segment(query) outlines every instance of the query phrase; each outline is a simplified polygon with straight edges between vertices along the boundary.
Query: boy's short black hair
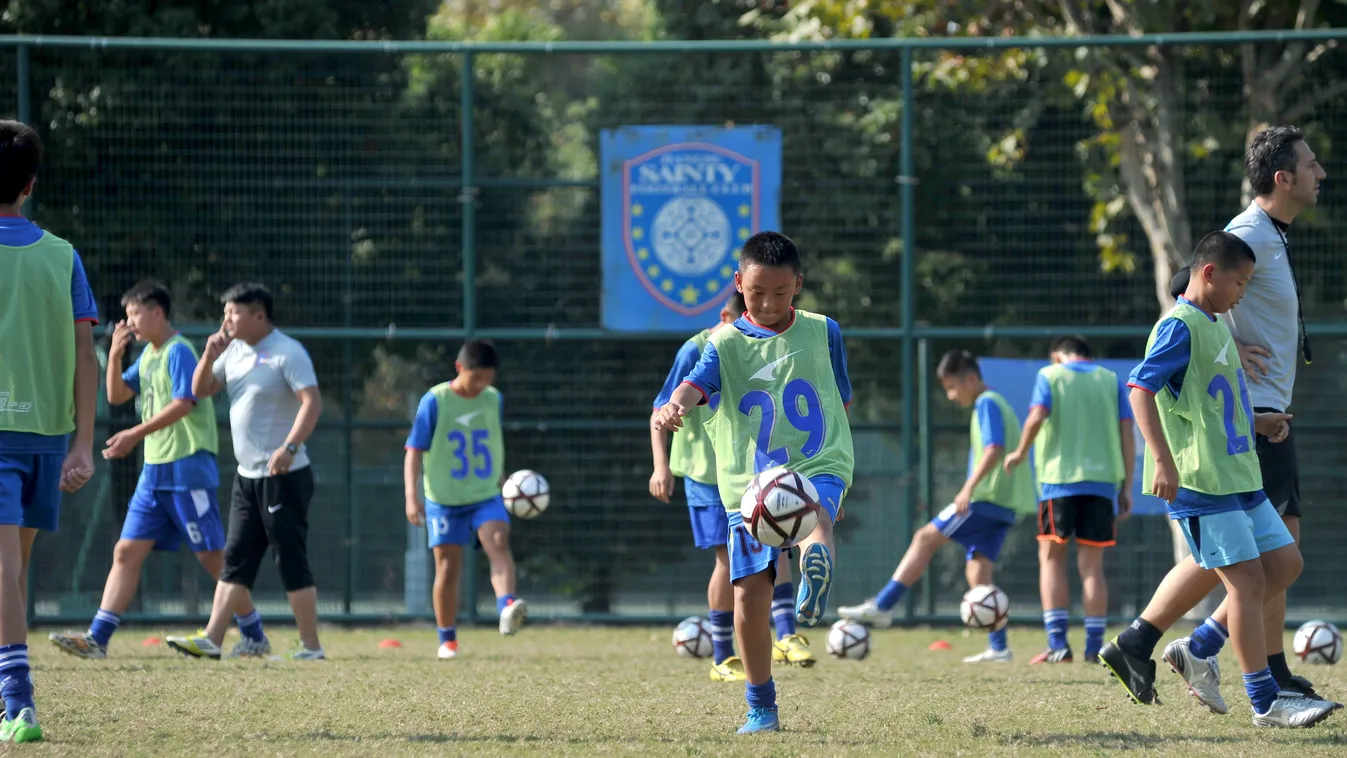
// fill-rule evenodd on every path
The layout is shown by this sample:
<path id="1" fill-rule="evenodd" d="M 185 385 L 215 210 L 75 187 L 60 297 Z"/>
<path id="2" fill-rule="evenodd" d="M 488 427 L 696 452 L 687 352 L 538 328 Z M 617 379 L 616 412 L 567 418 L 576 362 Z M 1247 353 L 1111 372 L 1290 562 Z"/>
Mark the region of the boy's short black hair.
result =
<path id="1" fill-rule="evenodd" d="M 1061 353 L 1065 355 L 1076 355 L 1086 359 L 1093 358 L 1091 349 L 1086 339 L 1079 335 L 1067 335 L 1058 338 L 1052 345 L 1049 353 Z"/>
<path id="2" fill-rule="evenodd" d="M 746 305 L 742 293 L 736 290 L 731 295 L 725 304 L 724 309 L 736 318 L 742 316 L 746 311 Z"/>
<path id="3" fill-rule="evenodd" d="M 971 352 L 963 349 L 953 349 L 943 355 L 936 368 L 936 373 L 939 378 L 955 377 L 972 374 L 980 378 L 982 377 L 977 359 Z"/>
<path id="4" fill-rule="evenodd" d="M 1296 144 L 1304 140 L 1304 132 L 1296 126 L 1272 126 L 1259 132 L 1251 140 L 1245 155 L 1244 168 L 1251 187 L 1258 196 L 1269 195 L 1276 189 L 1275 176 L 1278 171 L 1294 172 L 1298 161 Z"/>
<path id="5" fill-rule="evenodd" d="M 1236 269 L 1248 264 L 1256 263 L 1256 255 L 1250 246 L 1241 238 L 1231 233 L 1223 231 L 1216 231 L 1205 236 L 1196 247 L 1190 269 L 1196 270 L 1207 264 L 1212 264 L 1224 271 Z"/>
<path id="6" fill-rule="evenodd" d="M 171 316 L 171 297 L 168 289 L 158 282 L 152 281 L 144 281 L 127 290 L 120 301 L 123 308 L 135 304 L 143 307 L 154 306 L 160 308 L 167 319 Z"/>
<path id="7" fill-rule="evenodd" d="M 748 265 L 757 265 L 767 267 L 787 267 L 797 274 L 801 273 L 802 265 L 800 254 L 794 242 L 786 235 L 773 231 L 764 231 L 756 234 L 747 239 L 741 248 L 740 263 L 741 270 Z"/>
<path id="8" fill-rule="evenodd" d="M 1171 280 L 1169 291 L 1172 297 L 1177 298 L 1183 295 L 1186 291 L 1191 279 L 1191 267 L 1186 266 L 1178 271 Z"/>
<path id="9" fill-rule="evenodd" d="M 456 360 L 465 370 L 488 369 L 496 369 L 499 365 L 499 357 L 495 345 L 491 341 L 478 339 L 470 339 L 464 343 L 459 352 Z"/>
<path id="10" fill-rule="evenodd" d="M 20 122 L 11 120 L 0 120 L 0 203 L 9 204 L 16 202 L 20 195 L 37 173 L 43 156 L 44 149 L 41 139 L 35 130 L 29 126 Z"/>
<path id="11" fill-rule="evenodd" d="M 256 282 L 243 282 L 230 287 L 221 297 L 221 303 L 228 304 L 245 305 L 253 308 L 260 306 L 264 311 L 268 321 L 272 321 L 274 304 L 272 294 L 264 285 Z"/>

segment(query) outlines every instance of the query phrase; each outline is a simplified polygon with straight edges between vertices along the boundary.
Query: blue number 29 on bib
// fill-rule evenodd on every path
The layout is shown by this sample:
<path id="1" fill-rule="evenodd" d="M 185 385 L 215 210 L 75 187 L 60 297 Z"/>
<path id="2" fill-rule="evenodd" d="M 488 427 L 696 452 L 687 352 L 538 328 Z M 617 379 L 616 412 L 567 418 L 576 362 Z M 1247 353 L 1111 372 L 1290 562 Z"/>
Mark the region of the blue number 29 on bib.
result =
<path id="1" fill-rule="evenodd" d="M 783 390 L 780 405 L 772 394 L 765 390 L 753 390 L 745 394 L 739 402 L 738 411 L 751 418 L 754 408 L 760 410 L 760 427 L 756 438 L 755 473 L 776 466 L 784 466 L 790 458 L 790 451 L 785 447 L 772 448 L 772 439 L 779 407 L 791 427 L 808 436 L 798 451 L 804 458 L 812 458 L 822 449 L 826 435 L 820 397 L 816 388 L 808 380 L 796 378 L 787 383 Z"/>
<path id="2" fill-rule="evenodd" d="M 1237 398 L 1234 388 L 1226 376 L 1217 374 L 1210 382 L 1207 389 L 1208 395 L 1214 399 L 1220 397 L 1222 402 L 1224 426 L 1226 437 L 1228 455 L 1235 455 L 1250 452 L 1250 436 L 1238 434 L 1235 423 L 1236 403 L 1241 403 L 1252 427 L 1254 417 L 1248 393 L 1244 371 L 1238 371 L 1239 393 Z"/>

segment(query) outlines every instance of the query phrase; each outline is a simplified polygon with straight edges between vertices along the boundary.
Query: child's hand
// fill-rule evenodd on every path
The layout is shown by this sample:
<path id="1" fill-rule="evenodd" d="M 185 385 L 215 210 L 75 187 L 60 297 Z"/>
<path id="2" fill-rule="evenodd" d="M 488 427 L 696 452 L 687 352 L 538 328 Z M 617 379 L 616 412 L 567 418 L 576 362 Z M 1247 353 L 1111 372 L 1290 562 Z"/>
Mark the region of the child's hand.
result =
<path id="1" fill-rule="evenodd" d="M 649 486 L 649 493 L 656 499 L 665 503 L 670 502 L 674 489 L 674 478 L 670 470 L 666 465 L 655 469 L 650 479 Z"/>
<path id="2" fill-rule="evenodd" d="M 1277 443 L 1284 441 L 1289 434 L 1289 421 L 1294 417 L 1290 414 L 1269 412 L 1269 413 L 1256 413 L 1254 419 L 1255 432 L 1268 438 L 1270 442 Z"/>
<path id="3" fill-rule="evenodd" d="M 966 485 L 955 495 L 953 503 L 956 507 L 956 513 L 963 515 L 968 512 L 970 508 L 972 493 L 972 488 Z"/>
<path id="4" fill-rule="evenodd" d="M 424 505 L 419 497 L 415 496 L 406 497 L 405 506 L 406 516 L 409 523 L 415 526 L 424 526 L 425 522 L 425 512 Z"/>
<path id="5" fill-rule="evenodd" d="M 1156 463 L 1151 494 L 1167 502 L 1173 502 L 1177 495 L 1179 477 L 1174 460 L 1170 459 Z"/>
<path id="6" fill-rule="evenodd" d="M 1003 464 L 1003 469 L 1006 474 L 1011 474 L 1015 468 L 1022 464 L 1026 456 L 1017 450 L 1006 455 Z"/>
<path id="7" fill-rule="evenodd" d="M 682 428 L 683 424 L 682 417 L 686 415 L 686 409 L 680 404 L 670 401 L 657 412 L 654 422 L 655 428 L 661 431 L 676 431 Z"/>

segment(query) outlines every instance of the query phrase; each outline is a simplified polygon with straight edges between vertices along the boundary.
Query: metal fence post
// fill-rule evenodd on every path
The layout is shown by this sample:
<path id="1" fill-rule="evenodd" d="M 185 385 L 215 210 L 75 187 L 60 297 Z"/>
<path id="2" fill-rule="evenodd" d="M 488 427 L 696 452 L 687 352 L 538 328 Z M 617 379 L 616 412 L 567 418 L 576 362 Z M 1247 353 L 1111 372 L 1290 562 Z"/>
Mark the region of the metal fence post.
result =
<path id="1" fill-rule="evenodd" d="M 474 134 L 475 124 L 473 114 L 474 92 L 474 55 L 470 52 L 464 52 L 460 71 L 460 109 L 461 113 L 460 156 L 461 185 L 459 193 L 461 233 L 461 250 L 463 262 L 463 329 L 470 338 L 477 329 L 476 286 L 476 251 L 475 206 L 478 188 L 474 174 Z M 478 619 L 478 552 L 474 547 L 468 550 L 466 561 L 467 592 L 466 597 L 468 620 L 475 624 Z"/>
<path id="2" fill-rule="evenodd" d="M 31 125 L 32 118 L 31 99 L 30 48 L 26 45 L 19 45 L 16 50 L 17 88 L 17 117 L 20 122 Z M 26 203 L 22 210 L 23 215 L 31 217 L 31 203 Z M 30 590 L 29 595 L 30 612 L 28 616 L 32 617 L 32 594 Z M 30 573 L 30 585 L 32 579 Z"/>
<path id="3" fill-rule="evenodd" d="M 916 405 L 916 388 L 913 373 L 916 355 L 914 261 L 914 213 L 913 104 L 912 51 L 906 47 L 902 49 L 901 81 L 902 91 L 900 189 L 902 246 L 901 275 L 902 344 L 900 370 L 902 402 L 902 423 L 901 440 L 903 483 L 903 530 L 905 539 L 910 539 L 914 527 L 915 481 L 913 477 Z M 913 597 L 909 596 L 905 614 L 910 621 L 914 612 Z"/>
<path id="4" fill-rule="evenodd" d="M 919 395 L 918 426 L 919 454 L 919 502 L 931 508 L 934 498 L 933 492 L 934 462 L 933 433 L 931 424 L 932 394 L 930 379 L 931 373 L 929 339 L 920 338 L 917 345 L 917 374 L 916 381 Z M 921 585 L 921 592 L 925 600 L 925 615 L 928 620 L 935 615 L 935 600 L 931 585 L 931 572 L 927 571 L 922 574 Z"/>
<path id="5" fill-rule="evenodd" d="M 354 478 L 353 430 L 352 426 L 354 395 L 351 370 L 354 360 L 350 339 L 342 339 L 342 359 L 341 400 L 343 417 L 342 432 L 344 439 L 343 461 L 347 512 L 347 529 L 346 542 L 347 568 L 343 600 L 343 606 L 347 616 L 353 612 L 353 599 L 359 575 L 359 505 Z M 348 188 L 341 194 L 343 207 L 342 211 L 345 230 L 344 244 L 346 252 L 343 270 L 342 297 L 345 327 L 353 327 L 353 253 L 350 242 L 354 230 L 352 189 Z"/>

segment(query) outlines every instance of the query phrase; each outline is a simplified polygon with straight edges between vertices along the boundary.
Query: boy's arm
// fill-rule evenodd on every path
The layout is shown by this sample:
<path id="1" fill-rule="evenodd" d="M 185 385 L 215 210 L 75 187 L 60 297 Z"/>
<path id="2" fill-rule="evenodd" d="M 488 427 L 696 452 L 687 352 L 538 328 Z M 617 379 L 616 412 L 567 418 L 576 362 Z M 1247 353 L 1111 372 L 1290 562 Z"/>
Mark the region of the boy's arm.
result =
<path id="1" fill-rule="evenodd" d="M 827 318 L 826 323 L 827 327 L 829 354 L 835 380 L 844 405 L 848 410 L 853 398 L 853 389 L 850 381 L 845 343 L 839 324 L 831 318 Z"/>
<path id="2" fill-rule="evenodd" d="M 1119 421 L 1119 429 L 1121 437 L 1121 450 L 1123 461 L 1123 479 L 1117 500 L 1119 519 L 1130 515 L 1132 507 L 1132 494 L 1135 475 L 1136 443 L 1133 430 L 1135 419 L 1127 389 L 1120 379 L 1118 383 Z"/>
<path id="3" fill-rule="evenodd" d="M 1047 407 L 1040 405 L 1033 405 L 1026 419 L 1017 448 L 1005 457 L 1004 466 L 1006 473 L 1010 473 L 1018 466 L 1027 460 L 1029 449 L 1033 444 L 1043 424 L 1050 415 L 1050 411 Z"/>
<path id="4" fill-rule="evenodd" d="M 673 391 L 668 401 L 657 412 L 651 425 L 662 430 L 676 431 L 682 427 L 682 418 L 686 413 L 686 409 L 694 405 L 709 403 L 710 396 L 720 390 L 720 369 L 718 353 L 713 343 L 708 342 L 704 347 L 699 360 L 693 369 Z"/>
<path id="5" fill-rule="evenodd" d="M 73 443 L 63 463 L 60 489 L 65 492 L 74 492 L 84 485 L 94 474 L 92 454 L 99 375 L 99 368 L 92 329 L 98 321 L 97 307 L 78 252 L 73 252 L 71 279 L 72 314 L 75 324 L 75 369 L 72 389 L 75 409 L 75 431 Z"/>
<path id="6" fill-rule="evenodd" d="M 178 343 L 171 348 L 167 358 L 172 387 L 172 400 L 149 419 L 108 439 L 102 456 L 108 460 L 125 457 L 150 434 L 172 425 L 189 415 L 196 405 L 196 400 L 190 391 L 197 362 L 186 344 Z M 134 375 L 139 385 L 138 369 Z"/>
<path id="7" fill-rule="evenodd" d="M 668 503 L 673 495 L 674 483 L 669 461 L 670 453 L 670 446 L 667 432 L 656 424 L 660 409 L 667 404 L 683 379 L 693 372 L 700 358 L 700 353 L 695 343 L 689 340 L 681 346 L 664 384 L 654 402 L 650 422 L 650 434 L 653 463 L 653 469 L 649 484 L 649 492 L 655 499 Z"/>
<path id="8" fill-rule="evenodd" d="M 116 325 L 107 357 L 106 379 L 106 393 L 108 401 L 111 405 L 121 405 L 133 399 L 139 388 L 139 359 L 124 373 L 121 368 L 123 355 L 135 338 L 130 326 L 123 321 Z M 130 376 L 135 386 L 126 378 Z"/>
<path id="9" fill-rule="evenodd" d="M 954 501 L 957 513 L 963 513 L 967 511 L 970 505 L 972 495 L 977 485 L 995 469 L 1001 459 L 1004 448 L 1001 444 L 989 444 L 984 446 L 982 459 L 970 474 Z"/>
<path id="10" fill-rule="evenodd" d="M 958 513 L 967 513 L 975 487 L 994 470 L 1000 461 L 1005 448 L 1005 437 L 1004 420 L 998 405 L 989 398 L 982 398 L 975 405 L 974 412 L 976 416 L 983 445 L 981 460 L 969 475 L 954 501 Z"/>
<path id="11" fill-rule="evenodd" d="M 1173 455 L 1164 434 L 1154 396 L 1162 391 L 1183 392 L 1183 386 L 1177 383 L 1186 372 L 1191 351 L 1191 337 L 1187 327 L 1181 320 L 1171 317 L 1162 322 L 1156 330 L 1150 349 L 1141 363 L 1133 369 L 1127 384 L 1131 389 L 1128 404 L 1156 465 L 1151 493 L 1171 503 L 1177 495 L 1179 477 Z"/>
<path id="12" fill-rule="evenodd" d="M 418 489 L 423 473 L 423 451 L 409 447 L 405 448 L 404 466 L 404 489 L 405 509 L 407 520 L 415 526 L 423 526 L 425 522 L 425 508 Z"/>
<path id="13" fill-rule="evenodd" d="M 1172 502 L 1177 495 L 1178 483 L 1178 474 L 1171 450 L 1163 431 L 1153 395 L 1142 387 L 1134 386 L 1130 394 L 1130 405 L 1147 446 L 1156 464 L 1152 494 L 1168 502 Z"/>

